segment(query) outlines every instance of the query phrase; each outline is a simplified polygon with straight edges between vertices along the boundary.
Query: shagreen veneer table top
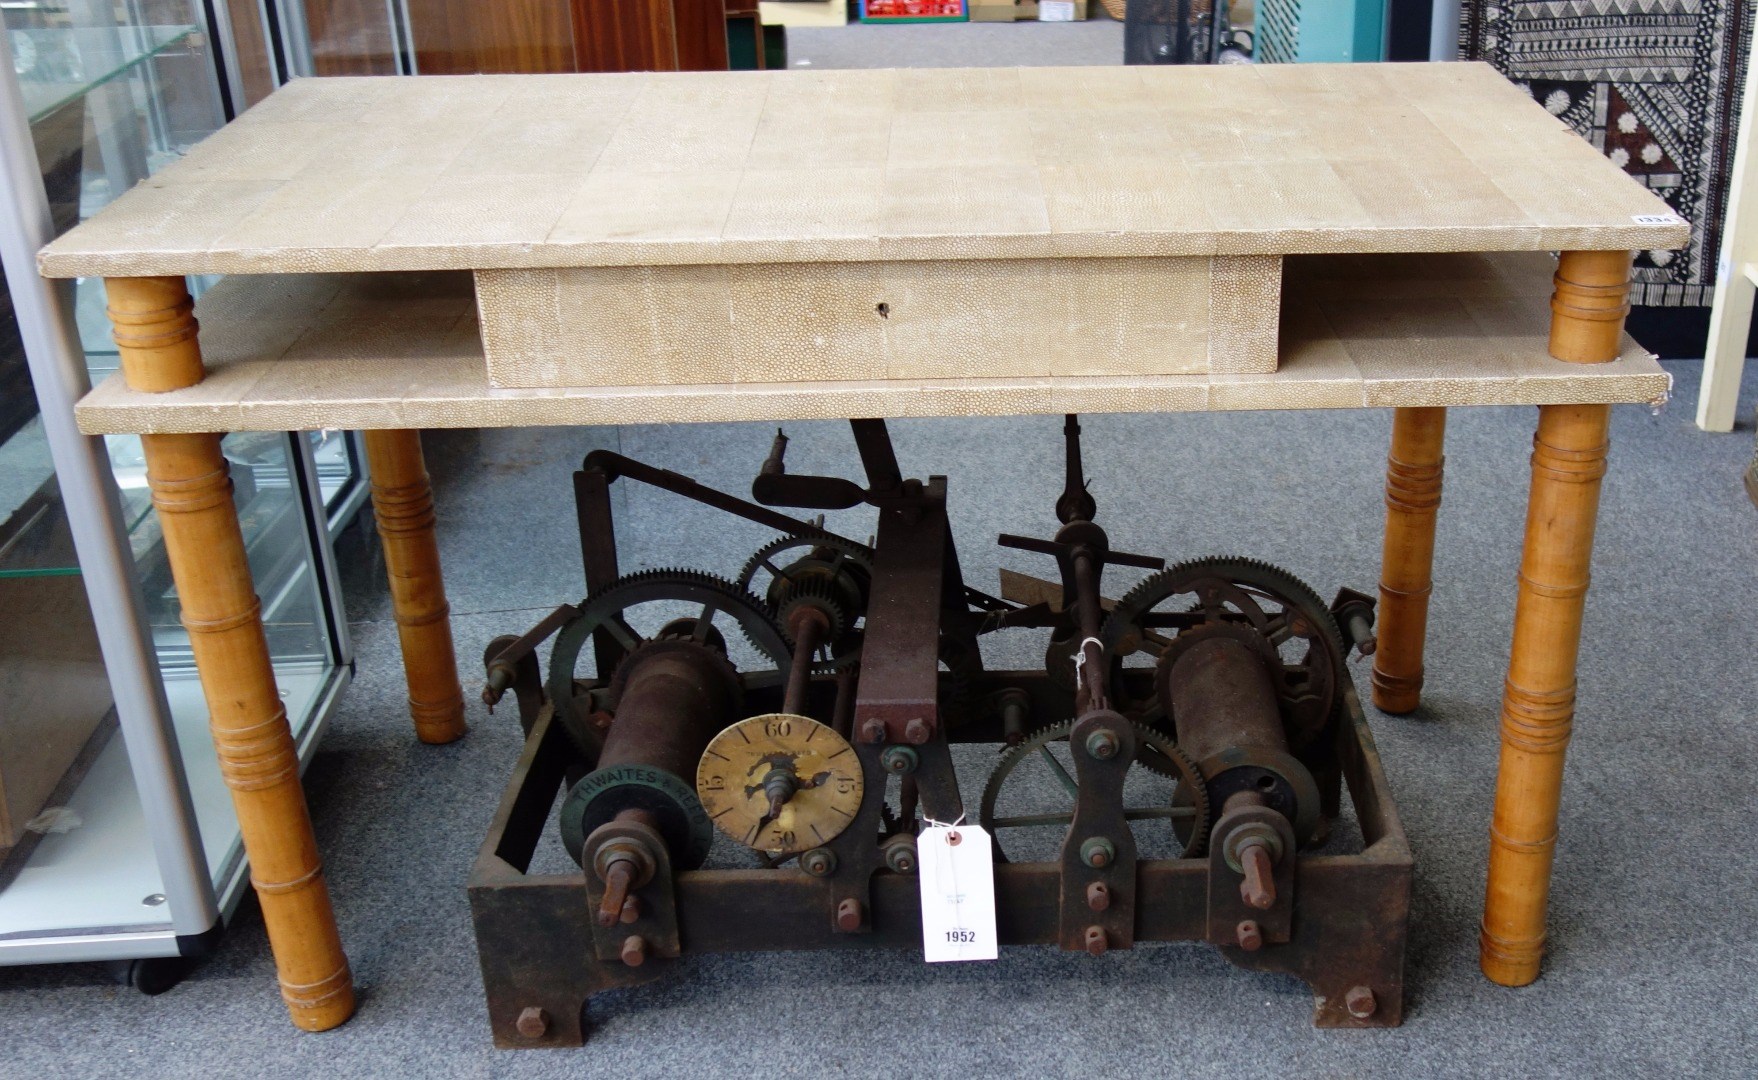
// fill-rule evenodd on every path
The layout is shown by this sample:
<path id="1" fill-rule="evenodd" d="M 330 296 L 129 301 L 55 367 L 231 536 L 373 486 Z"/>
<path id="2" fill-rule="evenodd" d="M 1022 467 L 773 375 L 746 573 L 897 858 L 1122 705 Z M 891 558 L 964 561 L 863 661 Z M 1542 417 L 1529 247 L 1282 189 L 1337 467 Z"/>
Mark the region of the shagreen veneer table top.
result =
<path id="1" fill-rule="evenodd" d="M 828 71 L 808 72 L 306 79 L 293 82 L 41 253 L 49 276 L 332 272 L 910 260 L 1666 248 L 1686 242 L 1686 223 L 1486 64 L 1398 64 Z"/>
<path id="2" fill-rule="evenodd" d="M 1486 65 L 1424 64 L 868 71 L 296 80 L 39 253 L 47 277 L 103 276 L 122 367 L 78 406 L 87 433 L 141 432 L 153 496 L 291 1018 L 307 1030 L 336 1027 L 354 1011 L 353 986 L 310 828 L 219 442 L 230 430 L 362 428 L 416 728 L 424 742 L 450 742 L 467 730 L 418 428 L 791 418 L 1379 407 L 1394 409 L 1372 698 L 1383 712 L 1409 712 L 1419 704 L 1447 406 L 1537 405 L 1529 511 L 1501 723 L 1501 759 L 1479 954 L 1486 975 L 1509 986 L 1537 979 L 1595 516 L 1612 403 L 1664 401 L 1669 377 L 1623 330 L 1633 249 L 1676 249 L 1690 226 Z M 193 304 L 184 275 L 231 275 Z"/>
<path id="3" fill-rule="evenodd" d="M 1687 225 L 1484 64 L 943 70 L 303 80 L 284 89 L 41 253 L 50 275 L 293 274 L 473 270 L 485 389 L 710 386 L 828 382 L 916 386 L 974 379 L 1068 382 L 1276 372 L 1284 255 L 1656 248 L 1684 242 Z"/>

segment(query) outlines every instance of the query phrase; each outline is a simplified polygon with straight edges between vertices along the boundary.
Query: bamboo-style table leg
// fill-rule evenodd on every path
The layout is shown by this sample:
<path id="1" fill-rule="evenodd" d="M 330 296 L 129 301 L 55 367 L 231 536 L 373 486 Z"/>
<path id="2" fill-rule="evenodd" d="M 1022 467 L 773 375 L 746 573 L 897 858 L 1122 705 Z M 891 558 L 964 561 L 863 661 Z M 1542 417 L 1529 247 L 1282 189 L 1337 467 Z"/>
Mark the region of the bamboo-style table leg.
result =
<path id="1" fill-rule="evenodd" d="M 299 776 L 297 752 L 273 672 L 219 434 L 142 435 L 149 486 L 210 715 L 210 726 L 224 779 L 230 789 L 279 976 L 282 995 L 296 1027 L 324 1031 L 345 1022 L 354 1010 L 353 982 L 340 942 Z M 184 278 L 112 278 L 107 282 L 109 313 L 126 383 L 135 390 L 162 392 L 194 385 L 205 376 L 192 309 Z"/>
<path id="2" fill-rule="evenodd" d="M 1423 679 L 1423 658 L 1430 592 L 1437 512 L 1441 499 L 1446 409 L 1437 407 L 1395 409 L 1386 477 L 1386 516 L 1376 632 L 1377 641 L 1372 678 L 1372 701 L 1384 713 L 1408 713 L 1418 707 Z"/>
<path id="3" fill-rule="evenodd" d="M 1539 977 L 1565 751 L 1572 730 L 1578 650 L 1601 481 L 1607 467 L 1609 405 L 1541 405 L 1531 464 L 1531 487 L 1510 660 L 1501 716 L 1501 747 L 1484 914 L 1480 938 L 1480 966 L 1491 981 L 1510 986 L 1526 985 Z M 1629 252 L 1564 252 L 1556 276 L 1550 351 L 1558 359 L 1580 363 L 1606 362 L 1617 357 L 1627 303 Z"/>
<path id="4" fill-rule="evenodd" d="M 380 430 L 364 432 L 376 520 L 382 541 L 408 687 L 408 700 L 417 735 L 424 743 L 439 744 L 455 741 L 466 733 L 463 702 L 436 539 L 433 501 L 418 430 Z"/>

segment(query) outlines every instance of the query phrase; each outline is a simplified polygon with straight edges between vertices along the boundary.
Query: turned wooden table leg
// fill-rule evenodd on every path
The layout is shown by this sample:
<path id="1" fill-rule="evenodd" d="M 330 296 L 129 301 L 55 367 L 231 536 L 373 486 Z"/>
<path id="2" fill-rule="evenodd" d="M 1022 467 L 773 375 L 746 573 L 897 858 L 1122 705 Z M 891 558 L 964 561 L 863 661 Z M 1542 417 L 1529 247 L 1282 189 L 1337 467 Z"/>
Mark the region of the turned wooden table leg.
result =
<path id="1" fill-rule="evenodd" d="M 1437 407 L 1395 409 L 1391 447 L 1386 474 L 1386 517 L 1376 630 L 1377 645 L 1372 676 L 1372 698 L 1375 706 L 1387 713 L 1407 713 L 1418 707 L 1423 680 L 1423 659 L 1432 573 L 1436 520 L 1441 498 L 1446 409 Z"/>
<path id="2" fill-rule="evenodd" d="M 1625 319 L 1629 310 L 1629 282 L 1632 253 L 1627 251 L 1562 252 L 1553 281 L 1552 316 L 1549 350 L 1553 358 L 1576 363 L 1603 363 L 1614 359 L 1619 355 Z"/>
<path id="3" fill-rule="evenodd" d="M 465 735 L 464 707 L 435 532 L 435 513 L 418 430 L 377 430 L 363 433 L 372 481 L 373 506 L 382 541 L 409 692 L 408 701 L 418 737 L 425 743 L 443 744 Z"/>
<path id="4" fill-rule="evenodd" d="M 1557 828 L 1564 754 L 1572 730 L 1578 651 L 1601 482 L 1606 469 L 1610 407 L 1605 405 L 1542 405 L 1531 463 L 1532 477 L 1509 670 L 1503 696 L 1500 757 L 1479 962 L 1489 979 L 1508 986 L 1526 985 L 1538 978 L 1545 937 L 1545 921 Z M 1556 358 L 1585 364 L 1609 361 L 1619 353 L 1623 315 L 1627 312 L 1628 252 L 1581 252 L 1563 254 L 1557 274 L 1550 348 Z"/>
<path id="5" fill-rule="evenodd" d="M 354 1010 L 353 981 L 339 938 L 299 777 L 296 747 L 278 691 L 218 434 L 142 435 L 148 479 L 197 668 L 210 711 L 210 725 L 223 777 L 230 789 L 286 1003 L 295 1026 L 324 1031 L 345 1022 Z M 109 310 L 125 380 L 135 390 L 166 391 L 198 383 L 204 375 L 190 299 L 183 278 L 122 278 L 107 281 Z"/>

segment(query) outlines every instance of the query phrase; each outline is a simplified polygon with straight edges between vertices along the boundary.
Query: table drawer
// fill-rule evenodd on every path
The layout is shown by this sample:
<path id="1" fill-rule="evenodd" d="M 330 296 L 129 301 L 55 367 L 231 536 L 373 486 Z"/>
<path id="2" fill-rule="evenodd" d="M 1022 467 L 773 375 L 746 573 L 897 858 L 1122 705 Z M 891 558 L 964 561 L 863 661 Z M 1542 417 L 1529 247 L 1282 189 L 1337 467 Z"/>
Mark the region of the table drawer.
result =
<path id="1" fill-rule="evenodd" d="M 608 267 L 476 271 L 477 297 L 490 385 L 501 389 L 608 385 L 689 385 L 813 381 L 1274 372 L 1281 272 L 1280 256 L 1166 257 Z"/>

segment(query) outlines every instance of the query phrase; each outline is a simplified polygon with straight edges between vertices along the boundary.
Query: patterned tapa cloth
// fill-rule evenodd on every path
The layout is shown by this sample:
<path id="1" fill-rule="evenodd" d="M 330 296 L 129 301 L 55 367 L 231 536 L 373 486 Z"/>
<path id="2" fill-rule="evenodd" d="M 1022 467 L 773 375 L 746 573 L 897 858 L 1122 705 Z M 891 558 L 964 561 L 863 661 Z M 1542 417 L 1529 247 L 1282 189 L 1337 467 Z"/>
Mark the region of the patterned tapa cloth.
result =
<path id="1" fill-rule="evenodd" d="M 1720 254 L 1719 236 L 1727 198 L 1747 52 L 1752 40 L 1755 0 L 1463 0 L 1460 55 L 1488 61 L 1661 197 L 1694 226 L 1690 246 L 1679 252 L 1639 252 L 1635 260 L 1632 302 L 1651 307 L 1705 306 L 1711 304 Z"/>

